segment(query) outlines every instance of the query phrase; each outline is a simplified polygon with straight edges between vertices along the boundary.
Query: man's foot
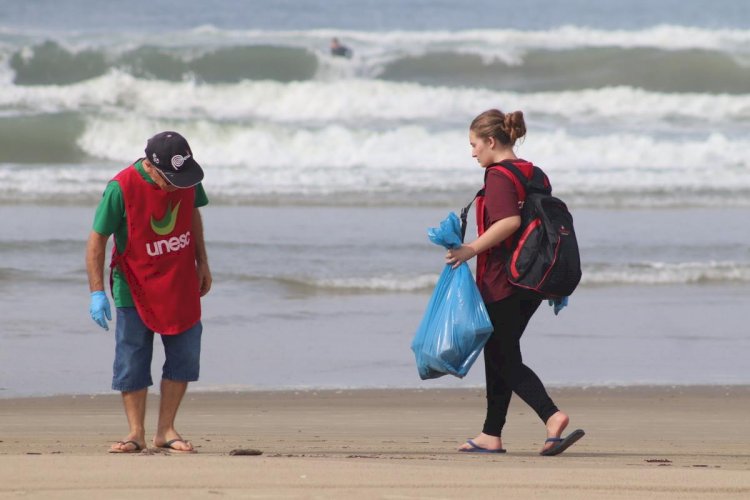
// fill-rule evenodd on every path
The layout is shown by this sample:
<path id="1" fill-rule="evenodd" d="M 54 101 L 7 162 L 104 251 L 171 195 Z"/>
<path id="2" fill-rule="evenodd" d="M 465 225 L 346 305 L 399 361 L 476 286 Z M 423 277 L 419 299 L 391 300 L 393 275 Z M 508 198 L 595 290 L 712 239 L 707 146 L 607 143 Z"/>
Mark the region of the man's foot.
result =
<path id="1" fill-rule="evenodd" d="M 110 448 L 109 453 L 139 453 L 146 448 L 145 442 L 142 444 L 134 439 L 126 439 L 126 440 L 114 442 Z"/>
<path id="2" fill-rule="evenodd" d="M 194 453 L 195 450 L 191 442 L 185 440 L 180 437 L 175 438 L 161 442 L 155 438 L 153 443 L 156 447 L 169 450 L 169 451 L 183 453 Z"/>
<path id="3" fill-rule="evenodd" d="M 555 446 L 569 422 L 569 417 L 561 411 L 558 411 L 549 418 L 546 423 L 547 433 L 547 440 L 543 448 L 540 453 L 543 453 Z"/>
<path id="4" fill-rule="evenodd" d="M 471 452 L 480 449 L 485 450 L 485 452 L 495 452 L 500 453 L 503 448 L 501 436 L 492 436 L 481 432 L 477 437 L 469 440 L 457 449 L 458 451 L 467 452 Z"/>

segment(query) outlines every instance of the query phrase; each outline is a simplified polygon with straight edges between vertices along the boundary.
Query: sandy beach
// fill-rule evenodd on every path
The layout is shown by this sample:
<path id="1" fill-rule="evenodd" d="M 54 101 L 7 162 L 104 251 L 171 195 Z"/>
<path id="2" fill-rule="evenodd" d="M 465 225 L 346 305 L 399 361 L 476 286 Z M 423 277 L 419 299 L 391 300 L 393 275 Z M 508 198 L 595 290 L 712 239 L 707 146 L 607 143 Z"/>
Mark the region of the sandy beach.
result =
<path id="1" fill-rule="evenodd" d="M 178 420 L 178 429 L 198 448 L 198 454 L 182 455 L 153 450 L 131 455 L 113 455 L 106 452 L 111 442 L 125 435 L 125 422 L 118 395 L 84 395 L 0 400 L 0 497 L 61 498 L 203 498 L 214 495 L 241 498 L 448 498 L 487 498 L 491 495 L 513 498 L 747 498 L 750 494 L 750 458 L 745 431 L 750 403 L 750 386 L 570 388 L 551 390 L 556 402 L 572 416 L 570 430 L 583 427 L 588 435 L 560 457 L 542 457 L 537 454 L 544 436 L 541 424 L 525 405 L 514 397 L 504 438 L 507 455 L 497 456 L 458 454 L 454 449 L 482 426 L 484 396 L 481 389 L 406 389 L 319 391 L 222 392 L 188 393 Z M 258 449 L 261 456 L 231 456 L 234 449 Z M 153 432 L 156 404 L 150 399 L 147 424 Z"/>
<path id="2" fill-rule="evenodd" d="M 750 155 L 750 11 L 747 0 L 725 0 L 710 10 L 700 0 L 457 1 L 251 1 L 137 0 L 123 2 L 3 0 L 0 4 L 0 481 L 0 498 L 100 499 L 138 498 L 507 499 L 750 499 L 750 342 L 745 311 L 750 300 Z M 469 125 L 480 112 L 493 108 L 523 111 L 528 133 L 516 145 L 516 155 L 544 168 L 558 196 L 573 212 L 584 278 L 562 314 L 543 304 L 522 339 L 523 360 L 540 378 L 585 437 L 559 457 L 540 457 L 545 429 L 525 403 L 514 397 L 503 437 L 507 455 L 459 454 L 456 448 L 481 430 L 485 407 L 483 358 L 464 377 L 420 381 L 410 347 L 444 263 L 445 249 L 430 242 L 426 231 L 469 202 L 485 179 L 469 142 Z M 85 251 L 97 204 L 112 176 L 143 155 L 147 138 L 169 129 L 186 136 L 205 175 L 203 183 L 210 202 L 201 212 L 214 285 L 202 302 L 201 374 L 182 405 L 176 427 L 199 453 L 185 455 L 152 448 L 137 454 L 108 454 L 110 445 L 128 434 L 119 393 L 109 392 L 115 340 L 114 321 L 105 332 L 90 317 Z M 150 396 L 146 438 L 155 432 L 158 397 Z M 352 57 L 337 57 L 329 51 L 333 36 L 352 50 Z M 151 370 L 157 385 L 164 354 L 158 341 Z M 466 238 L 478 232 L 471 214 Z M 258 455 L 232 454 L 232 450 L 259 450 Z"/>

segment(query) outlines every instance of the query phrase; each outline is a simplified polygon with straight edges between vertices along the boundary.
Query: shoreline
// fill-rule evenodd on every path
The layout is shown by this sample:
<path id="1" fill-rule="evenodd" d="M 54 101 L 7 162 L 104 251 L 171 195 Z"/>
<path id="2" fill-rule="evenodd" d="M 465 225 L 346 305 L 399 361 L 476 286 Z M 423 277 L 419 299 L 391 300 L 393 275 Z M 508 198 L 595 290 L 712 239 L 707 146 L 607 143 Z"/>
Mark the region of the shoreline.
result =
<path id="1" fill-rule="evenodd" d="M 298 393 L 390 392 L 407 392 L 444 391 L 449 392 L 472 391 L 484 391 L 484 383 L 460 386 L 381 386 L 352 387 L 320 386 L 288 386 L 276 387 L 219 385 L 196 388 L 190 385 L 186 396 L 237 395 L 274 395 Z M 623 393 L 637 392 L 702 391 L 710 392 L 722 389 L 737 389 L 750 391 L 750 384 L 741 382 L 735 383 L 645 383 L 577 384 L 563 384 L 545 383 L 545 387 L 551 392 L 571 394 L 577 392 L 606 391 Z M 90 398 L 105 398 L 110 397 L 119 398 L 119 392 L 111 390 L 100 392 L 71 392 L 4 396 L 0 387 L 0 403 L 11 401 Z M 159 387 L 156 383 L 149 388 L 149 396 L 159 395 Z M 439 379 L 423 381 L 426 385 Z M 453 380 L 453 377 L 446 376 L 445 380 Z"/>
<path id="2" fill-rule="evenodd" d="M 483 389 L 393 389 L 188 392 L 177 419 L 178 430 L 197 447 L 198 454 L 182 455 L 155 450 L 133 455 L 107 454 L 108 446 L 127 432 L 119 394 L 0 399 L 0 497 L 22 494 L 75 498 L 86 494 L 118 499 L 137 494 L 147 497 L 201 497 L 211 493 L 243 497 L 324 498 L 396 498 L 463 496 L 479 497 L 501 492 L 510 499 L 537 496 L 567 498 L 746 498 L 750 493 L 750 458 L 743 430 L 750 407 L 750 385 L 733 386 L 666 386 L 598 388 L 549 388 L 554 401 L 572 417 L 568 431 L 583 427 L 588 435 L 559 457 L 539 457 L 545 427 L 524 403 L 513 397 L 504 434 L 505 455 L 462 454 L 454 451 L 468 437 L 480 431 L 484 415 Z M 155 427 L 157 397 L 151 394 L 147 405 L 147 436 L 150 440 Z M 260 449 L 262 456 L 231 456 L 233 449 Z"/>

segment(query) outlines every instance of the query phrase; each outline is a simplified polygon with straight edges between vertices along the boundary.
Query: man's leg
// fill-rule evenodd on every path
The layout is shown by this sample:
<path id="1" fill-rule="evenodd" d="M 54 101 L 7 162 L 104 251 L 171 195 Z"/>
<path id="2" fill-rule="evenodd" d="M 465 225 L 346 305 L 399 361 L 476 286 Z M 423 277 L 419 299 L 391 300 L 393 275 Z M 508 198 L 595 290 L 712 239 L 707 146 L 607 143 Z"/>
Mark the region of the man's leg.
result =
<path id="1" fill-rule="evenodd" d="M 146 404 L 148 388 L 152 383 L 150 372 L 153 344 L 153 333 L 142 322 L 134 307 L 117 308 L 117 319 L 115 336 L 116 340 L 116 348 L 115 359 L 113 366 L 113 377 L 112 388 L 121 392 L 124 407 L 129 427 L 129 434 L 122 440 L 114 443 L 109 450 L 115 453 L 137 452 L 146 447 L 145 436 L 145 422 Z"/>
<path id="2" fill-rule="evenodd" d="M 175 381 L 166 379 L 162 379 L 161 384 L 161 396 L 157 430 L 154 439 L 154 446 L 162 447 L 170 443 L 168 447 L 177 451 L 193 451 L 193 447 L 191 443 L 183 440 L 175 428 L 175 421 L 178 410 L 184 395 L 186 393 L 188 382 Z"/>
<path id="3" fill-rule="evenodd" d="M 189 441 L 184 440 L 175 428 L 176 416 L 189 382 L 198 380 L 200 365 L 200 345 L 202 333 L 202 325 L 200 321 L 196 325 L 177 335 L 161 335 L 165 350 L 165 362 L 162 375 L 160 410 L 157 431 L 154 437 L 154 446 L 165 447 L 177 451 L 194 451 L 193 446 Z"/>
<path id="4" fill-rule="evenodd" d="M 130 430 L 128 436 L 121 441 L 114 443 L 111 447 L 110 451 L 127 453 L 140 451 L 146 447 L 145 440 L 145 420 L 147 393 L 147 388 L 142 390 L 127 392 L 122 392 L 122 398 L 124 407 Z"/>

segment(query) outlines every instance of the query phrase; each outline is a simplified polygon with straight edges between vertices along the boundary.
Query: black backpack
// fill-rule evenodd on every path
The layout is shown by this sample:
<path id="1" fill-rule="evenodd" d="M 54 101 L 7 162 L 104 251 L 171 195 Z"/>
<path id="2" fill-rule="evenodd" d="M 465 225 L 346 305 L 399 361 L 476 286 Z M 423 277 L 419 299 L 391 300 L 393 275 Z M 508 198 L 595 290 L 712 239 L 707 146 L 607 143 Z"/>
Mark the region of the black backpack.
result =
<path id="1" fill-rule="evenodd" d="M 564 202 L 551 195 L 551 189 L 544 173 L 538 166 L 533 168 L 532 178 L 528 179 L 512 162 L 506 161 L 499 164 L 513 174 L 525 189 L 526 197 L 521 210 L 521 225 L 516 234 L 516 240 L 506 262 L 506 268 L 509 282 L 536 298 L 551 299 L 569 296 L 573 293 L 581 278 L 580 255 L 573 225 L 573 219 Z M 461 211 L 462 229 L 462 241 L 465 234 L 467 215 L 474 200 Z M 484 196 L 484 188 L 474 197 Z"/>

